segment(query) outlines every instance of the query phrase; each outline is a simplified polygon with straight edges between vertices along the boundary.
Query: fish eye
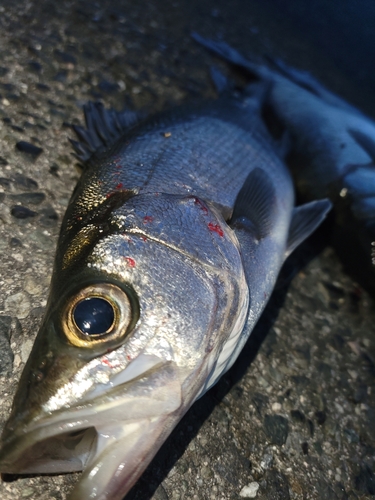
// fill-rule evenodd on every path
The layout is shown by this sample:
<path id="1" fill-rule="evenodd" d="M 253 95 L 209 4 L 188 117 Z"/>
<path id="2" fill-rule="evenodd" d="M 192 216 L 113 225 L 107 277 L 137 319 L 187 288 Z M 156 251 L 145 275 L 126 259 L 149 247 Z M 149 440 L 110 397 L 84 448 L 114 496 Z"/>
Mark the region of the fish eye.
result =
<path id="1" fill-rule="evenodd" d="M 99 284 L 87 286 L 71 297 L 69 299 L 63 311 L 62 320 L 63 331 L 69 343 L 75 346 L 82 347 L 92 347 L 98 344 L 111 344 L 122 340 L 128 333 L 137 320 L 131 298 L 122 288 L 112 284 L 102 283 L 97 283 Z"/>
<path id="2" fill-rule="evenodd" d="M 76 325 L 83 334 L 93 335 L 98 334 L 104 334 L 108 332 L 113 325 L 115 314 L 112 304 L 105 299 L 97 297 L 89 297 L 78 302 L 73 311 L 73 318 Z"/>

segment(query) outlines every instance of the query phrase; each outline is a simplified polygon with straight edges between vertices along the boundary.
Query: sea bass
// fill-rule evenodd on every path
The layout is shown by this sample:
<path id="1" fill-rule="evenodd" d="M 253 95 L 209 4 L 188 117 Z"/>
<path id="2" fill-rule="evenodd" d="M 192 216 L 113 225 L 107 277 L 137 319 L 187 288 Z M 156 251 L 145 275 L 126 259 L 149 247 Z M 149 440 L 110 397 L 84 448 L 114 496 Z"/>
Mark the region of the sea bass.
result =
<path id="1" fill-rule="evenodd" d="M 86 128 L 75 127 L 79 140 L 72 143 L 84 170 L 70 201 L 61 229 L 46 313 L 29 359 L 24 369 L 14 401 L 12 413 L 3 431 L 0 455 L 0 472 L 19 474 L 84 471 L 69 499 L 74 500 L 121 500 L 137 480 L 169 434 L 192 404 L 210 388 L 235 361 L 268 300 L 285 257 L 318 226 L 330 208 L 329 200 L 317 201 L 295 208 L 293 183 L 259 115 L 259 98 L 248 91 L 233 93 L 227 90 L 216 100 L 179 108 L 142 120 L 135 113 L 108 111 L 99 103 L 85 106 Z"/>
<path id="2" fill-rule="evenodd" d="M 263 103 L 264 114 L 268 114 L 268 126 L 280 133 L 279 127 L 288 133 L 290 146 L 287 162 L 292 172 L 300 198 L 305 201 L 329 196 L 334 205 L 334 230 L 332 236 L 332 242 L 347 268 L 353 275 L 371 294 L 375 295 L 375 123 L 358 110 L 326 89 L 309 75 L 289 67 L 280 61 L 274 61 L 275 69 L 249 61 L 234 49 L 224 42 L 217 42 L 205 39 L 197 34 L 193 34 L 194 39 L 230 63 L 246 71 L 252 77 L 256 77 L 268 87 L 268 93 Z"/>

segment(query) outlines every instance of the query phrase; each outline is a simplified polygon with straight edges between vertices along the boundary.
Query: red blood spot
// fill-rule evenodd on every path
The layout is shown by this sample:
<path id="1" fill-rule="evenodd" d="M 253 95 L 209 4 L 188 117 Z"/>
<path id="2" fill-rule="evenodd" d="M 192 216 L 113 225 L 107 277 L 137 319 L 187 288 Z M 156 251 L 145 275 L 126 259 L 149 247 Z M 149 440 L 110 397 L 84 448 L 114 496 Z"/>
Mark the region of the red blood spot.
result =
<path id="1" fill-rule="evenodd" d="M 126 355 L 127 360 L 130 361 L 132 360 L 132 357 L 130 355 Z"/>
<path id="2" fill-rule="evenodd" d="M 136 262 L 133 258 L 129 257 L 125 257 L 125 259 L 127 262 L 129 266 L 129 267 L 134 268 L 136 266 Z"/>
<path id="3" fill-rule="evenodd" d="M 118 190 L 123 188 L 123 183 L 120 183 L 116 185 L 116 189 L 118 189 Z"/>
<path id="4" fill-rule="evenodd" d="M 153 221 L 155 219 L 151 216 L 144 216 L 143 219 L 144 223 L 148 223 Z"/>
<path id="5" fill-rule="evenodd" d="M 133 239 L 126 234 L 123 234 L 122 236 L 125 241 L 131 244 L 132 242 L 133 244 Z"/>
<path id="6" fill-rule="evenodd" d="M 114 368 L 114 367 L 111 363 L 107 358 L 105 358 L 102 360 L 102 364 L 104 364 L 110 367 L 110 368 Z"/>
<path id="7" fill-rule="evenodd" d="M 194 197 L 194 203 L 199 206 L 199 207 L 206 216 L 208 212 L 208 211 L 207 207 L 204 204 L 199 198 Z"/>
<path id="8" fill-rule="evenodd" d="M 121 165 L 119 163 L 117 166 L 116 164 L 116 169 L 121 169 Z"/>
<path id="9" fill-rule="evenodd" d="M 141 238 L 143 241 L 147 241 L 147 237 L 145 236 L 141 236 Z"/>
<path id="10" fill-rule="evenodd" d="M 225 236 L 224 235 L 224 233 L 222 229 L 218 224 L 214 224 L 211 222 L 207 224 L 210 231 L 215 232 L 221 237 Z"/>

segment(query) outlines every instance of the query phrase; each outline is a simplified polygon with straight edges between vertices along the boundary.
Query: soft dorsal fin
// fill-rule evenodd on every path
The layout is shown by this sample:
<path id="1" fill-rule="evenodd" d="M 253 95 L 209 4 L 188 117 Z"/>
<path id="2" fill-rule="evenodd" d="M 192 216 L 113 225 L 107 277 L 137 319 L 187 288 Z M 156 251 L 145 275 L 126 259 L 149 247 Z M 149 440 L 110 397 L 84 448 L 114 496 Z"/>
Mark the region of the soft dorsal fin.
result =
<path id="1" fill-rule="evenodd" d="M 259 168 L 255 168 L 248 176 L 244 184 L 238 194 L 236 200 L 231 221 L 231 225 L 243 224 L 254 233 L 257 239 L 264 238 L 272 229 L 274 219 L 274 215 L 276 207 L 275 202 L 275 192 L 274 187 L 269 177 L 264 171 Z"/>
<path id="2" fill-rule="evenodd" d="M 101 103 L 96 103 L 90 102 L 83 106 L 85 118 L 86 129 L 80 126 L 73 125 L 72 127 L 78 137 L 79 141 L 71 140 L 71 143 L 75 151 L 76 157 L 84 164 L 90 159 L 93 154 L 109 147 L 130 128 L 140 121 L 142 117 L 137 113 L 129 110 L 118 112 L 112 109 L 105 109 Z"/>
<path id="3" fill-rule="evenodd" d="M 305 204 L 294 208 L 292 215 L 287 244 L 287 248 L 285 254 L 285 258 L 289 256 L 299 244 L 301 244 L 307 237 L 311 235 L 314 231 L 322 222 L 332 207 L 332 203 L 327 199 L 322 199 Z"/>
<path id="4" fill-rule="evenodd" d="M 272 76 L 272 72 L 264 66 L 258 65 L 251 62 L 241 55 L 237 50 L 233 48 L 225 42 L 221 41 L 214 41 L 203 37 L 196 32 L 192 32 L 191 35 L 194 40 L 207 49 L 231 64 L 248 71 L 253 76 L 260 78 L 264 78 Z"/>

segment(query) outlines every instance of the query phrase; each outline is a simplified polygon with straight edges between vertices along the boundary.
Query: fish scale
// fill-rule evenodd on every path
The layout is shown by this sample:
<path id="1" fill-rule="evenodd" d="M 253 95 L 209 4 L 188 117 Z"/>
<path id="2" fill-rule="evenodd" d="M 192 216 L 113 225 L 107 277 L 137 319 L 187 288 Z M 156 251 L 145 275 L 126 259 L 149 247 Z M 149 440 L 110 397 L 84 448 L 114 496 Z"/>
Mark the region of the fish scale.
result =
<path id="1" fill-rule="evenodd" d="M 137 127 L 119 140 L 105 156 L 94 160 L 88 174 L 90 178 L 95 176 L 102 182 L 98 188 L 101 196 L 105 196 L 120 183 L 127 189 L 136 189 L 145 192 L 171 192 L 175 194 L 193 193 L 198 196 L 232 208 L 235 198 L 247 175 L 252 168 L 251 162 L 264 163 L 281 182 L 287 174 L 283 169 L 282 163 L 271 145 L 271 140 L 266 132 L 262 135 L 263 124 L 253 106 L 249 105 L 239 111 L 248 118 L 237 123 L 232 115 L 230 121 L 215 117 L 212 111 L 212 105 L 203 104 L 200 109 L 200 115 L 190 114 L 184 115 L 184 110 L 168 113 L 163 120 L 158 119 Z M 92 193 L 92 187 L 86 184 L 85 190 L 79 191 L 80 206 L 90 206 L 91 198 L 98 199 L 98 192 Z M 224 106 L 224 117 L 230 104 L 237 113 L 237 100 Z M 168 138 L 163 135 L 170 132 Z M 231 153 L 236 150 L 236 157 Z"/>

